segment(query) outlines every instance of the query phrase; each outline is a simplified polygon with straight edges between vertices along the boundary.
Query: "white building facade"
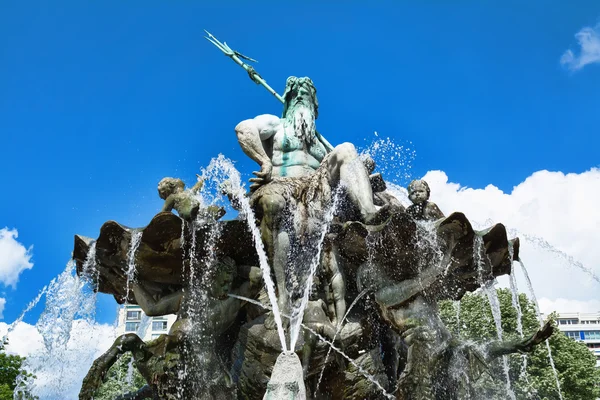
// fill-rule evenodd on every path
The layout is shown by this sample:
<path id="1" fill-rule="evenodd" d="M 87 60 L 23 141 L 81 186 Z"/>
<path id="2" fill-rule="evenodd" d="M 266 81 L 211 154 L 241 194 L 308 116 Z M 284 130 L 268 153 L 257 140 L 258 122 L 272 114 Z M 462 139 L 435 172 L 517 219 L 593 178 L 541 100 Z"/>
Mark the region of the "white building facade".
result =
<path id="1" fill-rule="evenodd" d="M 156 339 L 162 334 L 167 334 L 176 319 L 176 315 L 172 314 L 163 316 L 151 317 L 146 316 L 139 305 L 125 305 L 119 308 L 117 328 L 117 335 L 128 333 L 136 333 L 145 341 Z"/>
<path id="2" fill-rule="evenodd" d="M 596 357 L 596 367 L 600 369 L 600 312 L 594 313 L 560 313 L 557 320 L 559 330 L 565 333 L 571 339 L 585 343 L 588 348 L 593 352 Z"/>

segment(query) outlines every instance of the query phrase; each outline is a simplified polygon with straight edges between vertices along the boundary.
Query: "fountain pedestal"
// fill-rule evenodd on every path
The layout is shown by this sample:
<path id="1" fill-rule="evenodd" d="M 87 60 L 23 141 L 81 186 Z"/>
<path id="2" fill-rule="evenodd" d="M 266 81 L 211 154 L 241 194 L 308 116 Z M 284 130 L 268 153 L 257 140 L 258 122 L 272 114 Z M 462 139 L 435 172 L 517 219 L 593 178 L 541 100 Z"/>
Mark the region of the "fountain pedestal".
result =
<path id="1" fill-rule="evenodd" d="M 304 383 L 303 372 L 302 366 L 299 358 L 295 352 L 283 352 L 278 357 L 274 366 L 271 377 L 267 385 L 267 390 L 262 400 L 290 399 L 299 400 L 306 400 L 306 391 Z"/>

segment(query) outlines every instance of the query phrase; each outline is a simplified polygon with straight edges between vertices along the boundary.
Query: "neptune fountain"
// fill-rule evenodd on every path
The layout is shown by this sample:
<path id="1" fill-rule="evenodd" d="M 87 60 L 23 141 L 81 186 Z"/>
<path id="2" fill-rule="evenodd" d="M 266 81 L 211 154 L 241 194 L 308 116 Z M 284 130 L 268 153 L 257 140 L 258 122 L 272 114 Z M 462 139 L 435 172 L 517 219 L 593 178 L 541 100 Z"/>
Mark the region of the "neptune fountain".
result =
<path id="1" fill-rule="evenodd" d="M 457 212 L 445 216 L 430 199 L 430 188 L 424 180 L 412 181 L 407 190 L 413 204 L 406 209 L 390 190 L 371 157 L 359 154 L 351 142 L 333 146 L 316 129 L 319 107 L 312 79 L 289 77 L 282 97 L 271 90 L 283 103 L 283 116 L 262 115 L 240 122 L 234 129 L 243 152 L 260 166 L 247 192 L 234 168 L 220 156 L 203 175 L 191 190 L 180 179 L 166 178 L 159 183 L 159 195 L 165 202 L 164 208 L 144 228 L 130 228 L 113 221 L 105 222 L 97 239 L 75 235 L 74 254 L 78 275 L 88 277 L 95 291 L 112 295 L 119 304 L 138 304 L 149 317 L 177 313 L 177 319 L 169 333 L 146 343 L 136 333 L 123 334 L 92 366 L 83 382 L 79 399 L 93 399 L 109 368 L 127 351 L 148 384 L 123 399 L 396 399 L 433 400 L 468 398 L 470 384 L 492 359 L 516 352 L 526 353 L 549 337 L 553 328 L 548 324 L 521 342 L 494 341 L 482 347 L 459 341 L 442 323 L 437 307 L 438 300 L 459 300 L 464 294 L 490 285 L 498 276 L 510 274 L 512 262 L 519 259 L 519 239 L 509 239 L 502 223 L 476 232 L 464 214 Z M 210 36 L 210 40 L 248 72 L 252 80 L 271 89 L 252 67 L 241 60 L 248 59 Z M 218 195 L 230 201 L 226 208 L 211 203 L 201 186 L 213 179 Z M 228 220 L 226 210 L 238 215 Z"/>

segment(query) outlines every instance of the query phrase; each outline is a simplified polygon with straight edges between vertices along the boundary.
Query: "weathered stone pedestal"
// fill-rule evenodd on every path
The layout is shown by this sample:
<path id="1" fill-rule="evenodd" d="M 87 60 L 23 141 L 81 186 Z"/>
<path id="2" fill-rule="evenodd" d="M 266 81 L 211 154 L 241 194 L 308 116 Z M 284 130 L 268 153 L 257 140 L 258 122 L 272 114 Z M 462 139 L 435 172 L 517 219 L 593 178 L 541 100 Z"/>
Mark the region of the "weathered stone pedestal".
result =
<path id="1" fill-rule="evenodd" d="M 262 400 L 276 400 L 283 399 L 306 400 L 306 391 L 304 383 L 303 372 L 302 366 L 299 357 L 293 352 L 284 352 L 279 355 L 277 359 L 267 386 L 267 390 Z"/>

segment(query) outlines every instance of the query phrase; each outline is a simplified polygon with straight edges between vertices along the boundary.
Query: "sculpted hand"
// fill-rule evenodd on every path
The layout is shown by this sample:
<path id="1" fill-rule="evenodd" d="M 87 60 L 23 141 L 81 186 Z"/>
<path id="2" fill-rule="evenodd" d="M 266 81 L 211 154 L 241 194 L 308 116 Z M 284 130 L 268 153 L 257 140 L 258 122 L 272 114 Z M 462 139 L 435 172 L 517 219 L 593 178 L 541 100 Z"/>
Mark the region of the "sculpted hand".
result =
<path id="1" fill-rule="evenodd" d="M 271 180 L 272 166 L 271 162 L 264 162 L 261 167 L 261 171 L 256 171 L 252 173 L 258 178 L 251 178 L 250 181 L 254 183 L 250 186 L 250 190 L 253 191 L 257 189 L 262 185 L 267 183 Z"/>

